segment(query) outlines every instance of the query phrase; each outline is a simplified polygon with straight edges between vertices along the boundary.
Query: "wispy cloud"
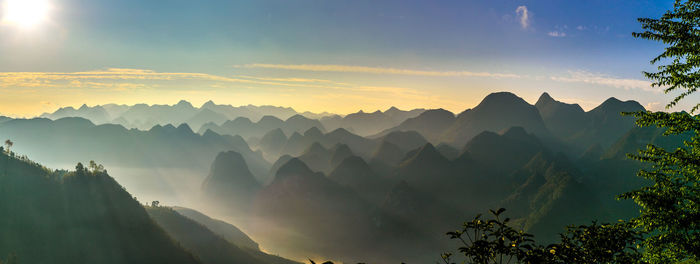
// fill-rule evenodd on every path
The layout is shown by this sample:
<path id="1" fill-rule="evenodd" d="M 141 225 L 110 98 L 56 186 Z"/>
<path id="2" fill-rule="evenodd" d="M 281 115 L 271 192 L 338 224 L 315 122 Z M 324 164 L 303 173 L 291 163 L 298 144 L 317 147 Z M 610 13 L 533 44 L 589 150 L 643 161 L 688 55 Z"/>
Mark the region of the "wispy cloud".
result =
<path id="1" fill-rule="evenodd" d="M 102 88 L 122 90 L 134 88 L 145 88 L 149 87 L 146 83 L 160 82 L 185 81 L 193 81 L 215 83 L 232 83 L 253 85 L 303 87 L 311 87 L 327 85 L 348 85 L 328 80 L 297 78 L 265 78 L 245 76 L 230 77 L 201 73 L 186 73 L 158 72 L 150 70 L 110 68 L 105 70 L 77 72 L 0 72 L 0 88 L 7 87 L 28 87 L 45 88 L 58 87 L 81 88 Z"/>
<path id="2" fill-rule="evenodd" d="M 549 78 L 554 81 L 572 83 L 584 83 L 609 86 L 629 90 L 636 89 L 654 92 L 661 92 L 660 88 L 651 86 L 651 82 L 643 80 L 624 78 L 620 78 L 600 73 L 593 73 L 585 71 L 569 71 L 568 76 L 553 76 Z"/>
<path id="3" fill-rule="evenodd" d="M 477 77 L 500 78 L 522 78 L 522 76 L 516 74 L 502 73 L 479 72 L 463 71 L 433 71 L 417 70 L 393 68 L 359 66 L 337 65 L 296 64 L 247 64 L 235 66 L 241 68 L 260 68 L 271 69 L 294 70 L 304 71 L 327 72 L 363 73 L 376 74 L 385 74 L 408 75 L 418 76 L 439 77 Z"/>
<path id="4" fill-rule="evenodd" d="M 566 33 L 561 31 L 550 31 L 552 32 L 548 32 L 548 35 L 552 37 L 565 37 L 566 35 Z"/>
<path id="5" fill-rule="evenodd" d="M 530 26 L 530 15 L 527 6 L 518 6 L 515 11 L 520 23 L 521 27 L 524 29 L 528 29 Z"/>
<path id="6" fill-rule="evenodd" d="M 359 66 L 337 65 L 297 64 L 247 64 L 245 65 L 237 65 L 236 68 L 252 68 L 273 69 L 303 71 L 320 72 L 361 73 L 374 74 L 389 74 L 434 77 L 482 77 L 498 79 L 516 79 L 542 81 L 546 80 L 569 83 L 583 83 L 607 86 L 629 90 L 632 89 L 637 89 L 654 92 L 660 92 L 660 89 L 652 87 L 649 81 L 627 78 L 621 78 L 601 73 L 594 73 L 582 70 L 568 71 L 568 74 L 560 76 L 534 76 L 523 74 L 498 73 L 482 72 L 460 71 L 429 71 L 405 69 Z M 286 80 L 284 79 L 262 78 L 256 78 L 266 80 Z M 334 83 L 337 84 L 346 84 L 344 83 Z"/>

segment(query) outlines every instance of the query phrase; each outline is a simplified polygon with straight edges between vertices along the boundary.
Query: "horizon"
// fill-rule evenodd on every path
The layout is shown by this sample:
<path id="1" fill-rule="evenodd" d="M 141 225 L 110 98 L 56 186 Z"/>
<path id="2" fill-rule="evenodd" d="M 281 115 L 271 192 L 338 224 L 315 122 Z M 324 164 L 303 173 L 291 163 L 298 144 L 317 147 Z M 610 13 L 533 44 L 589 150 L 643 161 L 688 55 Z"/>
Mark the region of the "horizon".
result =
<path id="1" fill-rule="evenodd" d="M 277 0 L 229 2 L 217 0 L 191 2 L 175 1 L 166 6 L 138 1 L 35 0 L 43 7 L 27 11 L 33 20 L 20 20 L 12 15 L 8 0 L 0 0 L 0 46 L 4 59 L 0 64 L 0 114 L 18 117 L 36 116 L 66 106 L 117 104 L 168 104 L 184 99 L 197 104 L 212 99 L 231 105 L 280 105 L 304 112 L 354 113 L 358 110 L 388 109 L 391 105 L 402 109 L 441 108 L 456 112 L 473 107 L 487 94 L 498 91 L 509 91 L 532 103 L 545 91 L 560 100 L 590 109 L 610 96 L 638 101 L 649 110 L 664 110 L 663 102 L 672 97 L 655 88 L 640 74 L 644 70 L 654 70 L 648 61 L 662 51 L 662 45 L 632 38 L 631 33 L 641 30 L 636 18 L 659 16 L 673 1 L 624 1 L 609 3 L 605 1 L 553 3 L 516 1 L 489 3 L 473 1 L 436 4 L 417 2 L 410 5 L 396 1 L 377 3 L 366 1 L 300 1 L 292 3 Z M 690 106 L 683 103 L 670 111 L 688 110 Z"/>
<path id="2" fill-rule="evenodd" d="M 440 108 L 403 108 L 392 105 L 384 109 L 359 109 L 354 111 L 342 113 L 329 111 L 319 112 L 306 111 L 297 109 L 293 107 L 288 106 L 264 104 L 260 105 L 251 104 L 241 105 L 237 105 L 222 103 L 218 103 L 211 99 L 201 103 L 192 102 L 186 99 L 181 99 L 174 103 L 156 104 L 141 103 L 129 104 L 108 103 L 89 105 L 85 103 L 77 105 L 73 105 L 59 106 L 54 110 L 34 115 L 20 116 L 4 115 L 0 111 L 0 116 L 4 116 L 12 118 L 25 119 L 38 118 L 44 115 L 51 114 L 66 108 L 78 109 L 84 106 L 91 108 L 99 106 L 112 105 L 132 107 L 136 105 L 145 105 L 150 107 L 157 106 L 174 106 L 183 101 L 188 103 L 197 109 L 201 109 L 206 103 L 211 102 L 218 106 L 245 107 L 270 107 L 290 109 L 299 114 L 307 113 L 321 115 L 325 114 L 345 116 L 357 113 L 373 113 L 378 111 L 383 113 L 393 108 L 403 111 L 420 110 L 432 110 L 441 109 L 446 110 L 456 115 L 478 106 L 481 100 L 474 105 L 463 109 L 455 111 L 450 109 Z M 510 93 L 525 100 L 529 104 L 534 106 L 541 96 L 547 94 L 556 101 L 569 104 L 579 105 L 586 113 L 610 99 L 616 99 L 622 102 L 632 101 L 642 104 L 634 99 L 622 99 L 612 96 L 605 99 L 596 104 L 592 105 L 588 107 L 584 107 L 577 103 L 564 101 L 553 96 L 548 92 L 544 92 L 534 100 L 529 100 L 509 91 L 498 91 L 488 94 L 501 93 Z M 645 109 L 650 110 L 647 106 L 642 105 Z"/>

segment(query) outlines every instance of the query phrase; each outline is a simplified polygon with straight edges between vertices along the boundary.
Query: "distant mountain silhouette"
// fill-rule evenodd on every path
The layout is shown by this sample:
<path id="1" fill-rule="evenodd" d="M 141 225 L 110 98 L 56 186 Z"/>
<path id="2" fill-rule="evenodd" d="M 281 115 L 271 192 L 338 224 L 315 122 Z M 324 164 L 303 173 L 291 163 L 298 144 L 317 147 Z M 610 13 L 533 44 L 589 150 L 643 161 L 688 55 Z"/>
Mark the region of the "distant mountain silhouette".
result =
<path id="1" fill-rule="evenodd" d="M 52 114 L 45 113 L 40 116 L 43 117 L 57 119 L 68 117 L 79 117 L 87 119 L 97 124 L 102 124 L 110 122 L 113 119 L 107 111 L 101 106 L 88 107 L 88 106 L 84 104 L 78 109 L 71 107 L 67 107 L 61 108 Z"/>
<path id="2" fill-rule="evenodd" d="M 384 135 L 394 131 L 416 131 L 426 138 L 430 141 L 437 144 L 442 139 L 442 135 L 446 129 L 453 125 L 456 119 L 455 115 L 451 112 L 441 109 L 437 109 L 435 110 L 428 110 L 413 118 L 408 119 L 397 126 L 383 132 L 382 135 Z"/>
<path id="3" fill-rule="evenodd" d="M 261 150 L 270 157 L 273 157 L 279 155 L 287 141 L 288 140 L 282 129 L 278 128 L 277 129 L 271 130 L 264 135 L 260 141 L 259 146 Z"/>
<path id="4" fill-rule="evenodd" d="M 330 171 L 331 167 L 331 158 L 332 152 L 328 149 L 327 149 L 319 143 L 315 142 L 301 155 L 298 158 L 302 161 L 309 166 L 310 169 L 316 172 L 322 172 L 326 173 Z"/>
<path id="5" fill-rule="evenodd" d="M 208 123 L 222 124 L 228 120 L 228 117 L 223 114 L 215 112 L 209 109 L 202 109 L 193 116 L 186 120 L 184 122 L 193 128 L 199 128 Z"/>
<path id="6" fill-rule="evenodd" d="M 146 130 L 156 125 L 164 125 L 169 124 L 178 125 L 182 123 L 188 123 L 191 127 L 199 129 L 201 125 L 208 123 L 216 123 L 220 124 L 226 120 L 232 120 L 238 117 L 244 117 L 254 120 L 258 120 L 267 115 L 275 116 L 279 118 L 286 119 L 298 113 L 292 109 L 280 107 L 266 106 L 245 106 L 235 107 L 228 105 L 217 105 L 210 101 L 203 104 L 201 108 L 193 107 L 191 103 L 183 100 L 174 105 L 154 105 L 138 104 L 131 106 L 110 104 L 101 106 L 88 107 L 84 105 L 78 109 L 67 107 L 59 109 L 53 113 L 46 113 L 40 116 L 54 120 L 67 117 L 79 117 L 88 119 L 97 124 L 110 123 L 120 124 L 128 128 L 135 128 Z"/>
<path id="7" fill-rule="evenodd" d="M 320 131 L 324 131 L 324 128 L 318 120 L 312 120 L 300 115 L 295 115 L 284 121 L 272 116 L 265 116 L 256 123 L 251 121 L 249 118 L 241 117 L 227 121 L 220 125 L 213 123 L 207 123 L 200 128 L 199 133 L 202 133 L 207 130 L 211 130 L 220 134 L 233 135 L 239 135 L 244 138 L 248 139 L 257 137 L 258 138 L 273 130 L 280 129 L 282 130 L 284 134 L 290 135 L 296 132 L 301 133 L 305 132 L 312 128 L 316 127 Z"/>
<path id="8" fill-rule="evenodd" d="M 489 94 L 479 105 L 472 109 L 463 112 L 458 115 L 456 122 L 444 133 L 444 140 L 451 143 L 456 146 L 463 146 L 475 136 L 485 131 L 498 132 L 516 126 L 523 127 L 527 132 L 532 133 L 541 137 L 549 137 L 549 133 L 537 109 L 519 97 L 511 93 L 505 92 Z"/>
<path id="9" fill-rule="evenodd" d="M 308 131 L 309 129 L 316 128 L 320 132 L 324 132 L 325 130 L 324 126 L 317 120 L 307 118 L 301 115 L 294 115 L 285 121 L 285 123 L 288 127 L 286 131 L 283 127 L 284 133 L 290 134 L 295 131 Z"/>
<path id="10" fill-rule="evenodd" d="M 634 123 L 634 117 L 621 115 L 622 112 L 630 112 L 645 111 L 644 107 L 635 101 L 627 101 L 623 102 L 615 98 L 610 98 L 600 105 L 587 113 L 591 116 L 591 127 L 587 133 L 589 138 L 597 138 L 602 145 L 609 146 L 621 136 L 635 126 Z"/>
<path id="11" fill-rule="evenodd" d="M 597 107 L 585 113 L 578 105 L 561 103 L 553 99 L 545 92 L 540 98 L 536 105 L 541 114 L 547 126 L 552 132 L 557 137 L 564 142 L 577 148 L 578 153 L 582 152 L 599 143 L 603 148 L 607 148 L 612 145 L 615 141 L 634 127 L 634 118 L 629 116 L 626 117 L 621 115 L 622 112 L 630 112 L 643 111 L 644 109 L 640 104 L 634 101 L 629 101 L 623 102 L 615 98 L 610 98 Z"/>
<path id="12" fill-rule="evenodd" d="M 292 158 L 278 170 L 275 180 L 260 192 L 256 204 L 257 216 L 271 221 L 273 225 L 296 230 L 313 239 L 298 238 L 294 245 L 286 245 L 301 251 L 312 251 L 321 250 L 331 258 L 357 262 L 362 258 L 377 262 L 381 262 L 396 258 L 399 251 L 391 241 L 405 241 L 417 239 L 414 232 L 404 233 L 409 227 L 382 213 L 374 210 L 372 205 L 358 196 L 355 192 L 334 182 L 321 173 L 315 173 L 299 159 Z M 282 236 L 274 240 L 284 241 L 291 238 Z M 320 217 L 323 221 L 310 221 Z M 370 252 L 383 252 L 376 254 Z"/>
<path id="13" fill-rule="evenodd" d="M 188 188 L 186 182 L 177 180 L 179 170 L 186 175 L 206 175 L 210 166 L 218 153 L 231 150 L 238 152 L 243 156 L 251 172 L 262 182 L 269 171 L 270 165 L 259 153 L 253 152 L 241 137 L 221 135 L 211 132 L 202 135 L 196 134 L 186 125 L 175 127 L 171 125 L 157 126 L 148 131 L 128 130 L 121 126 L 108 124 L 96 126 L 89 121 L 81 118 L 65 118 L 53 121 L 48 119 L 17 119 L 0 123 L 0 133 L 7 139 L 11 139 L 15 144 L 13 149 L 19 153 L 28 153 L 34 159 L 52 166 L 65 168 L 76 161 L 84 161 L 95 160 L 108 166 L 118 172 L 115 176 L 138 196 L 157 197 L 174 197 L 177 192 Z"/>
<path id="14" fill-rule="evenodd" d="M 278 170 L 290 160 L 294 157 L 287 155 L 283 155 L 272 165 L 270 170 L 268 173 L 267 179 L 264 183 L 264 185 L 267 185 L 272 182 L 276 176 L 278 172 Z"/>
<path id="15" fill-rule="evenodd" d="M 351 149 L 346 144 L 342 144 L 338 143 L 334 147 L 330 149 L 331 153 L 330 166 L 331 169 L 334 169 L 339 165 L 347 158 L 354 156 L 354 155 Z"/>
<path id="16" fill-rule="evenodd" d="M 402 160 L 405 156 L 406 152 L 394 144 L 387 141 L 383 141 L 372 155 L 371 160 L 373 162 L 380 162 L 390 166 L 397 166 Z"/>
<path id="17" fill-rule="evenodd" d="M 234 207 L 244 212 L 248 211 L 248 207 L 252 202 L 257 192 L 261 189 L 261 185 L 249 170 L 247 165 L 242 155 L 233 151 L 219 153 L 212 165 L 210 173 L 203 183 L 202 190 L 204 194 L 208 199 L 219 202 L 223 202 L 222 206 L 229 207 Z"/>
<path id="18" fill-rule="evenodd" d="M 440 154 L 450 160 L 453 160 L 459 157 L 461 151 L 457 149 L 449 145 L 449 144 L 442 143 L 438 145 L 437 144 L 436 148 Z"/>
<path id="19" fill-rule="evenodd" d="M 201 184 L 206 206 L 224 208 L 219 213 L 232 219 L 247 218 L 239 224 L 265 247 L 299 259 L 315 256 L 351 263 L 366 261 L 382 263 L 430 262 L 445 248 L 443 232 L 459 226 L 460 222 L 486 210 L 506 206 L 514 223 L 548 240 L 566 224 L 586 223 L 591 220 L 612 221 L 611 215 L 630 216 L 638 211 L 631 202 L 615 202 L 614 196 L 644 183 L 635 174 L 641 165 L 624 157 L 650 141 L 668 148 L 677 148 L 683 137 L 663 137 L 660 129 L 636 128 L 631 117 L 622 117 L 619 112 L 643 110 L 639 103 L 611 98 L 587 113 L 578 105 L 559 102 L 545 92 L 533 106 L 514 94 L 503 92 L 489 95 L 478 106 L 456 115 L 443 109 L 402 111 L 395 108 L 370 113 L 360 112 L 344 116 L 329 114 L 297 113 L 284 108 L 243 106 L 239 107 L 217 105 L 210 101 L 198 108 L 186 102 L 171 106 L 130 106 L 108 105 L 100 106 L 108 116 L 107 122 L 124 124 L 128 127 L 141 127 L 167 120 L 169 124 L 155 125 L 145 130 L 128 129 L 114 124 L 95 125 L 83 118 L 45 119 L 0 119 L 0 134 L 15 141 L 12 149 L 54 163 L 95 159 L 127 167 L 162 168 L 162 175 L 138 174 L 140 178 L 171 177 L 170 171 L 193 170 L 201 173 L 182 172 Z M 215 230 L 214 220 L 195 212 L 198 222 L 211 232 L 180 233 L 188 243 L 204 237 L 211 238 L 187 250 L 205 252 L 217 245 L 236 244 L 251 256 L 264 253 L 243 249 L 257 244 L 233 226 L 222 224 L 224 231 Z M 186 176 L 178 175 L 158 184 L 166 189 L 173 182 L 191 180 Z M 75 115 L 88 113 L 91 107 L 63 111 Z M 174 221 L 185 221 L 170 212 L 163 212 Z M 248 214 L 233 213 L 233 208 L 243 208 Z M 191 198 L 192 193 L 178 193 L 185 200 Z M 209 168 L 209 175 L 204 181 L 195 175 L 206 175 Z M 199 129 L 191 124 L 203 123 Z M 233 239 L 224 233 L 236 234 Z"/>
<path id="20" fill-rule="evenodd" d="M 491 132 L 483 132 L 470 140 L 464 148 L 463 152 L 468 152 L 471 158 L 477 162 L 491 169 L 500 175 L 508 175 L 515 170 L 520 168 L 528 162 L 535 155 L 540 152 L 546 151 L 544 147 L 537 137 L 528 133 L 521 127 L 514 127 L 507 130 L 501 135 Z"/>
<path id="21" fill-rule="evenodd" d="M 332 130 L 339 128 L 343 128 L 362 136 L 367 136 L 378 133 L 384 130 L 398 125 L 405 120 L 417 116 L 423 112 L 423 109 L 416 109 L 408 111 L 401 110 L 395 107 L 392 107 L 384 112 L 379 111 L 368 113 L 361 111 L 341 117 L 337 115 L 325 117 L 320 120 L 327 129 Z"/>
<path id="22" fill-rule="evenodd" d="M 395 145 L 405 151 L 412 150 L 423 146 L 429 142 L 422 136 L 422 135 L 415 131 L 395 131 L 387 134 L 381 137 L 377 138 L 377 140 L 391 143 Z"/>
<path id="23" fill-rule="evenodd" d="M 418 228 L 434 238 L 434 240 L 440 242 L 439 245 L 447 246 L 442 236 L 445 230 L 450 230 L 460 223 L 457 219 L 469 219 L 470 215 L 464 214 L 457 209 L 449 206 L 436 199 L 434 195 L 426 194 L 411 186 L 406 181 L 401 181 L 394 185 L 381 203 L 382 210 L 400 219 L 405 219 L 413 226 Z"/>
<path id="24" fill-rule="evenodd" d="M 547 93 L 543 93 L 540 97 L 535 105 L 547 127 L 555 136 L 565 139 L 581 131 L 589 122 L 589 118 L 584 110 L 577 104 L 567 104 L 555 100 Z"/>
<path id="25" fill-rule="evenodd" d="M 387 186 L 388 182 L 380 176 L 376 174 L 368 164 L 362 158 L 355 156 L 351 156 L 344 159 L 327 177 L 342 185 L 351 188 L 366 200 L 378 203 L 383 199 L 386 194 Z"/>

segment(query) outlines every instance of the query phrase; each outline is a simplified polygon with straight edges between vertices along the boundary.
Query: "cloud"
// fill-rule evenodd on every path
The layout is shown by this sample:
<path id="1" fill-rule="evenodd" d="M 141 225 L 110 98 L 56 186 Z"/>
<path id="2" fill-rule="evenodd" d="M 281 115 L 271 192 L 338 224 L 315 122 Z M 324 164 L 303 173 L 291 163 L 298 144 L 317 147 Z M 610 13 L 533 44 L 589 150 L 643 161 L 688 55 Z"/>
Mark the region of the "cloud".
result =
<path id="1" fill-rule="evenodd" d="M 304 64 L 291 65 L 289 64 L 248 64 L 235 66 L 239 68 L 258 68 L 271 69 L 294 70 L 303 71 L 326 72 L 362 73 L 375 74 L 384 74 L 407 75 L 417 76 L 440 77 L 476 77 L 499 78 L 522 78 L 523 76 L 514 74 L 482 72 L 460 71 L 431 71 L 391 68 L 359 66 L 337 65 L 326 65 Z"/>
<path id="2" fill-rule="evenodd" d="M 602 85 L 628 90 L 632 90 L 632 89 L 648 91 L 657 93 L 662 91 L 657 87 L 652 87 L 649 81 L 635 79 L 619 78 L 599 73 L 594 73 L 578 70 L 580 71 L 569 71 L 569 76 L 553 76 L 549 78 L 554 81 L 572 83 L 582 83 Z"/>
<path id="3" fill-rule="evenodd" d="M 646 104 L 645 108 L 646 110 L 655 111 L 660 111 L 664 110 L 664 108 L 661 104 L 660 102 L 650 102 Z"/>
<path id="4" fill-rule="evenodd" d="M 515 11 L 521 25 L 523 29 L 528 29 L 530 25 L 530 15 L 527 7 L 525 6 L 518 6 Z"/>
<path id="5" fill-rule="evenodd" d="M 246 76 L 236 77 L 230 77 L 201 73 L 182 73 L 158 72 L 150 70 L 110 68 L 105 70 L 100 70 L 80 72 L 0 72 L 0 88 L 15 87 L 57 88 L 61 87 L 68 88 L 97 88 L 123 90 L 142 88 L 149 88 L 147 84 L 176 81 L 180 82 L 187 81 L 218 83 L 229 83 L 274 86 L 305 87 L 324 87 L 328 85 L 343 85 L 345 84 L 319 79 L 289 78 L 258 78 Z"/>
<path id="6" fill-rule="evenodd" d="M 577 30 L 582 31 L 587 30 L 587 27 L 582 25 L 580 25 L 576 27 Z"/>
<path id="7" fill-rule="evenodd" d="M 566 33 L 565 32 L 557 31 L 550 31 L 552 32 L 548 32 L 548 35 L 552 37 L 565 37 L 566 35 Z"/>

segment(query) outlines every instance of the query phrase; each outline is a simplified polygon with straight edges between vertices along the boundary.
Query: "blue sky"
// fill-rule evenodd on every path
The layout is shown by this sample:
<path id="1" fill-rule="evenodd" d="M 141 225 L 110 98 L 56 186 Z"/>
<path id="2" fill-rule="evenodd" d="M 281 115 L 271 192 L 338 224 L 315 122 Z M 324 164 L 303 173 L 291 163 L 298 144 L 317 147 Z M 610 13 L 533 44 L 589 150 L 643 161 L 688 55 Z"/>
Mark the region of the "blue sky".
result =
<path id="1" fill-rule="evenodd" d="M 670 97 L 647 87 L 640 71 L 653 69 L 647 62 L 663 48 L 659 44 L 632 38 L 631 32 L 640 30 L 637 17 L 657 17 L 672 6 L 672 1 L 439 1 L 279 0 L 275 1 L 91 0 L 45 0 L 52 6 L 45 23 L 28 29 L 0 23 L 0 73 L 0 90 L 8 95 L 0 105 L 0 114 L 31 115 L 66 105 L 108 103 L 175 103 L 182 98 L 199 104 L 209 99 L 226 104 L 274 104 L 294 107 L 300 110 L 347 112 L 382 109 L 395 105 L 405 108 L 422 107 L 441 107 L 458 112 L 476 105 L 483 96 L 494 91 L 511 91 L 532 102 L 545 90 L 560 100 L 579 103 L 587 110 L 611 96 L 637 100 L 653 109 L 660 109 Z"/>

